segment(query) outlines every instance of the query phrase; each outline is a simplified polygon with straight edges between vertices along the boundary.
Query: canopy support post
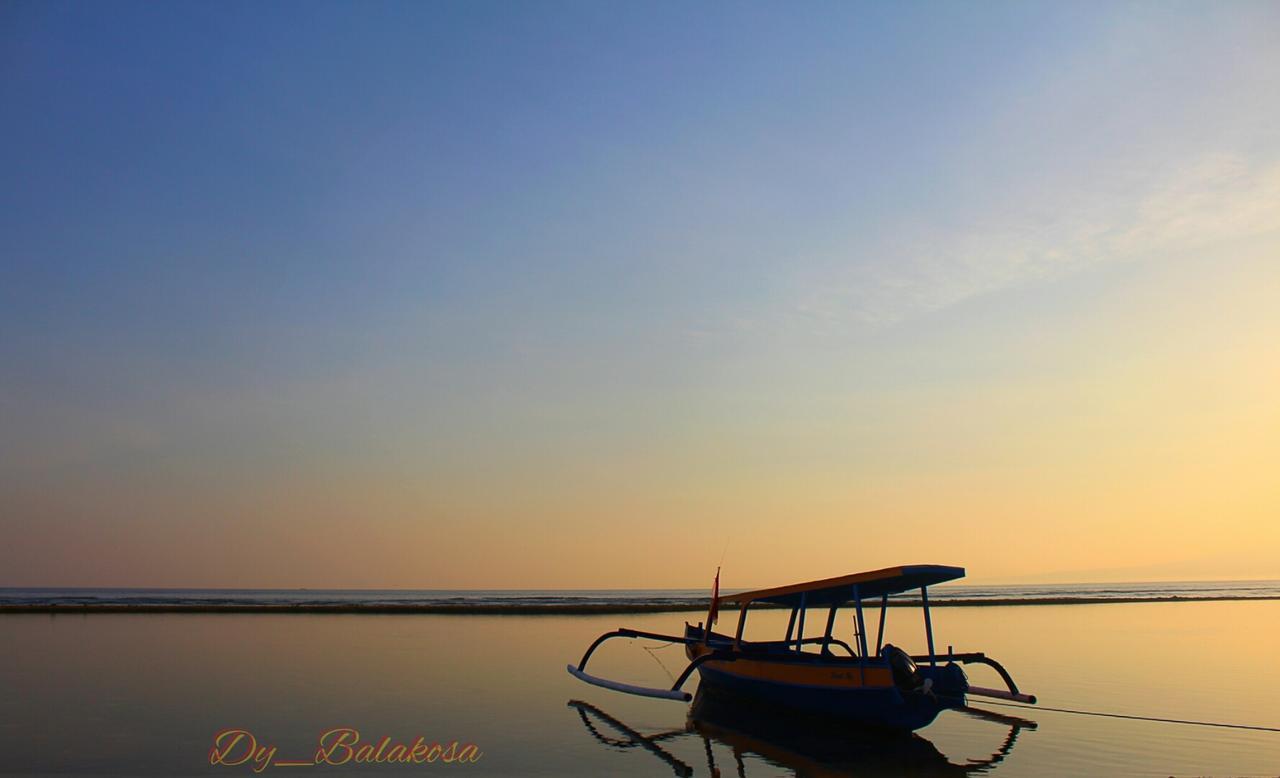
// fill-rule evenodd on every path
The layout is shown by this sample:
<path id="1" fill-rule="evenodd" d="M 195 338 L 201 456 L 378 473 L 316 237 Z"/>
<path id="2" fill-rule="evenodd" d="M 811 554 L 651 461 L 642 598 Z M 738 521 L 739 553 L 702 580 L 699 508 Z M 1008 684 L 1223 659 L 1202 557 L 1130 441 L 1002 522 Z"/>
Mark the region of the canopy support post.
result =
<path id="1" fill-rule="evenodd" d="M 835 621 L 839 605 L 832 605 L 829 611 L 821 650 L 823 654 L 830 654 L 830 645 Z"/>
<path id="2" fill-rule="evenodd" d="M 800 597 L 799 610 L 798 627 L 796 636 L 795 649 L 798 654 L 801 650 L 803 636 L 807 596 L 807 592 L 802 592 Z"/>
<path id="3" fill-rule="evenodd" d="M 886 620 L 888 595 L 886 594 L 881 597 L 879 620 L 876 647 L 876 656 L 879 657 L 883 646 L 883 642 Z"/>
<path id="4" fill-rule="evenodd" d="M 932 631 L 930 609 L 927 590 L 927 586 L 921 588 L 921 592 L 925 625 L 926 630 L 927 646 L 930 659 L 930 665 L 936 667 L 936 659 L 934 647 L 933 630 Z"/>
<path id="5" fill-rule="evenodd" d="M 861 657 L 865 659 L 867 656 L 867 644 L 864 614 L 859 586 L 856 583 L 853 588 L 853 595 L 855 606 L 857 624 L 858 642 Z"/>

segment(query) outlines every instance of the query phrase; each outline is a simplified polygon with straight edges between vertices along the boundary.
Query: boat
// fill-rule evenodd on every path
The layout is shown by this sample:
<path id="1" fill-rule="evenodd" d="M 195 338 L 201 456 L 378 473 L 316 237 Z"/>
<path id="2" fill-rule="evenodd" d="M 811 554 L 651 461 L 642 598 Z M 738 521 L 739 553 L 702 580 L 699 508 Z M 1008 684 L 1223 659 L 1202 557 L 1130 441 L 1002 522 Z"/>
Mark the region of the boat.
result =
<path id="1" fill-rule="evenodd" d="M 700 688 L 744 698 L 775 707 L 847 720 L 872 727 L 913 731 L 929 725 L 943 710 L 964 708 L 970 695 L 1035 705 L 1036 697 L 1021 691 L 1005 667 L 981 652 L 935 651 L 928 587 L 963 578 L 964 568 L 944 565 L 905 565 L 720 597 L 718 570 L 706 622 L 686 625 L 680 636 L 623 628 L 600 635 L 588 648 L 577 665 L 567 665 L 568 673 L 587 683 L 627 694 L 688 702 L 694 697 L 682 688 L 696 670 L 700 677 Z M 689 663 L 670 688 L 637 686 L 591 675 L 585 671 L 592 654 L 606 641 L 617 638 L 641 639 L 683 644 Z M 922 612 L 926 653 L 913 655 L 885 640 L 889 597 L 917 591 Z M 744 633 L 751 612 L 767 607 L 790 609 L 786 632 L 780 639 L 748 640 Z M 971 685 L 962 665 L 983 664 L 993 669 L 1007 688 L 1001 689 Z M 723 605 L 737 605 L 739 616 L 733 635 L 712 631 Z M 853 630 L 847 642 L 835 633 L 841 610 L 852 611 Z M 825 626 L 806 637 L 806 614 L 815 610 Z M 867 609 L 879 611 L 874 643 L 867 628 Z"/>

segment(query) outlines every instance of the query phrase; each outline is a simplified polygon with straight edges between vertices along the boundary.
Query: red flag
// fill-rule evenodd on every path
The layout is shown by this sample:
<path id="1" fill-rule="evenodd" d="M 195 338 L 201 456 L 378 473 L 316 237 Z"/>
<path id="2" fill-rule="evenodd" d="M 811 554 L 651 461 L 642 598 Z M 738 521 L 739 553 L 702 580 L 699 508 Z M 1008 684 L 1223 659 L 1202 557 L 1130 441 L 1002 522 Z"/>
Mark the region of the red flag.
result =
<path id="1" fill-rule="evenodd" d="M 718 566 L 714 581 L 712 597 L 709 611 L 707 619 L 707 629 L 710 630 L 711 626 L 715 624 L 718 616 L 719 580 L 720 569 Z"/>

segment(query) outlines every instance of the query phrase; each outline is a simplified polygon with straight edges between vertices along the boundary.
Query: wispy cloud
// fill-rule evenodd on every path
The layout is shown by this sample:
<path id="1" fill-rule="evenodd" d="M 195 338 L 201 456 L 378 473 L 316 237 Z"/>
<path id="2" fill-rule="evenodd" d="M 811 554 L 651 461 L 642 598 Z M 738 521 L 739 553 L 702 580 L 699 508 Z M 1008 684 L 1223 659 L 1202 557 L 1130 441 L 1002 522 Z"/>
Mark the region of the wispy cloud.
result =
<path id="1" fill-rule="evenodd" d="M 1044 206 L 1010 215 L 998 228 L 961 230 L 924 236 L 887 257 L 851 266 L 847 272 L 823 280 L 797 303 L 796 312 L 825 330 L 854 326 L 884 326 L 950 306 L 971 298 L 1034 281 L 1059 277 L 1099 263 L 1144 259 L 1171 252 L 1201 249 L 1280 228 L 1280 163 L 1259 164 L 1240 154 L 1214 153 L 1173 168 L 1123 192 L 1100 190 L 1056 198 L 1052 211 Z"/>

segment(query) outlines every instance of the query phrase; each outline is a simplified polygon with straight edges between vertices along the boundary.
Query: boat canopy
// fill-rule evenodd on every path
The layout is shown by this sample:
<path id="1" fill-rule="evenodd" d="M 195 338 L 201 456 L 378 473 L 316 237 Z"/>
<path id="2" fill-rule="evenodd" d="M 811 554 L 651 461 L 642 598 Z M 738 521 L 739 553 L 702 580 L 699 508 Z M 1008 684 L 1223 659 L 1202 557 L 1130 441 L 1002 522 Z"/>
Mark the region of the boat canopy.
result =
<path id="1" fill-rule="evenodd" d="M 763 602 L 796 608 L 802 604 L 807 607 L 838 606 L 851 601 L 884 596 L 921 588 L 961 578 L 965 575 L 965 568 L 939 565 L 909 565 L 853 574 L 810 582 L 721 596 L 720 602 L 742 604 Z"/>
<path id="2" fill-rule="evenodd" d="M 929 722 L 942 707 L 964 706 L 966 695 L 979 695 L 1034 705 L 1036 696 L 1022 693 L 1004 668 L 981 653 L 955 653 L 950 646 L 944 656 L 935 651 L 927 587 L 964 577 L 965 568 L 939 565 L 907 565 L 719 597 L 718 574 L 706 626 L 686 623 L 683 635 L 669 635 L 620 627 L 595 638 L 576 665 L 567 665 L 568 673 L 587 683 L 624 693 L 662 699 L 690 701 L 693 696 L 681 688 L 695 671 L 705 683 L 745 684 L 744 690 L 775 703 L 794 704 L 821 713 L 847 715 L 876 723 L 917 728 Z M 638 686 L 588 674 L 585 669 L 592 655 L 603 643 L 616 638 L 643 639 L 683 645 L 690 662 L 669 688 Z M 862 601 L 919 589 L 928 654 L 912 656 L 884 642 L 886 608 L 880 607 L 876 642 L 871 644 Z M 743 633 L 751 604 L 760 602 L 792 608 L 786 634 L 782 640 L 744 642 Z M 953 664 L 983 663 L 993 667 L 1006 683 L 1008 691 L 972 686 Z M 711 626 L 721 601 L 740 604 L 735 635 L 712 633 Z M 840 606 L 854 603 L 856 648 L 832 636 Z M 805 638 L 804 621 L 809 608 L 827 608 L 824 632 Z M 902 666 L 915 667 L 910 684 L 900 678 Z M 843 649 L 849 656 L 832 654 L 831 646 Z M 820 647 L 820 652 L 804 651 L 805 647 Z"/>

